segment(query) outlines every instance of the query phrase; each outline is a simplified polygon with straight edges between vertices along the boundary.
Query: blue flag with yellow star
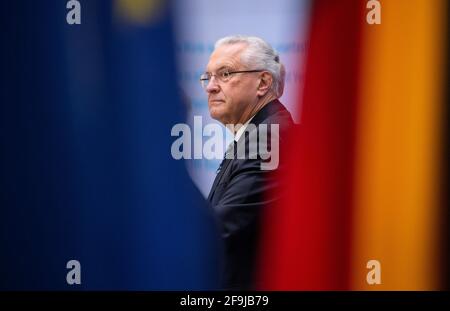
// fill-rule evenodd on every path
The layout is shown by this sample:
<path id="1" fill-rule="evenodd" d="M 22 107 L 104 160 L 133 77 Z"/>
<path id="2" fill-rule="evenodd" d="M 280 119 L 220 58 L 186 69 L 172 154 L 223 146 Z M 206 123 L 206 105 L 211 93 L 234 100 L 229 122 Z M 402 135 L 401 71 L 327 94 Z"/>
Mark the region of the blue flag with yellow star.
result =
<path id="1" fill-rule="evenodd" d="M 170 154 L 172 125 L 184 122 L 184 105 L 177 85 L 170 3 L 155 0 L 71 1 L 79 3 L 79 23 L 68 23 L 75 6 L 66 6 L 66 1 L 5 1 L 0 11 L 1 28 L 0 159 L 0 290 L 151 290 L 216 289 L 219 283 L 221 246 L 216 224 L 211 211 L 187 174 L 183 162 L 174 160 Z"/>

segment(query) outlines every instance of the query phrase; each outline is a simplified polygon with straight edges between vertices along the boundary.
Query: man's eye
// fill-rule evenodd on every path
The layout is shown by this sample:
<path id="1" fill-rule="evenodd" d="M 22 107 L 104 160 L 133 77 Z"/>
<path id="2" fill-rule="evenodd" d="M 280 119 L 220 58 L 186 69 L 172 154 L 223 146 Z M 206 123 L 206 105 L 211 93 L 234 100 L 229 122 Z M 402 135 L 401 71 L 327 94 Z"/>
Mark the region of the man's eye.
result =
<path id="1" fill-rule="evenodd" d="M 221 73 L 221 77 L 225 79 L 229 78 L 230 74 L 230 72 L 228 71 L 224 71 Z"/>

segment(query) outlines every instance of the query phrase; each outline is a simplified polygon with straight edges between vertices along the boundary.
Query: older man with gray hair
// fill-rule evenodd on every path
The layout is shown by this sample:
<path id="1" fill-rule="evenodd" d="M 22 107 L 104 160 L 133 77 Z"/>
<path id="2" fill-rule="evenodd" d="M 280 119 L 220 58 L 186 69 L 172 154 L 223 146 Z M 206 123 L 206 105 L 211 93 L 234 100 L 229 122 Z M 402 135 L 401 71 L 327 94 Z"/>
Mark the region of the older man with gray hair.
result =
<path id="1" fill-rule="evenodd" d="M 254 289 L 258 287 L 256 276 L 258 245 L 261 228 L 260 217 L 264 209 L 279 198 L 280 186 L 272 171 L 283 169 L 283 163 L 264 170 L 264 164 L 268 159 L 267 154 L 278 157 L 286 131 L 294 124 L 291 115 L 278 99 L 283 94 L 285 70 L 276 51 L 264 40 L 257 37 L 236 35 L 223 38 L 216 42 L 214 51 L 211 55 L 205 73 L 199 78 L 208 96 L 208 106 L 211 117 L 226 125 L 234 133 L 234 143 L 230 145 L 226 155 L 219 168 L 208 198 L 220 221 L 225 248 L 224 271 L 224 289 Z M 257 149 L 250 147 L 256 142 Z M 244 153 L 244 157 L 237 155 Z"/>

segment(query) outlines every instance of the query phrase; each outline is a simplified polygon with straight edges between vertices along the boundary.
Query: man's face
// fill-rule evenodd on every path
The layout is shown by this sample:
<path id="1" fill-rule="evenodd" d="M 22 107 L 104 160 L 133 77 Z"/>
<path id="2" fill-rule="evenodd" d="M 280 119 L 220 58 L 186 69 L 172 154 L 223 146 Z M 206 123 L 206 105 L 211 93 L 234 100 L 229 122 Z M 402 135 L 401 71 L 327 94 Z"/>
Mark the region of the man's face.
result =
<path id="1" fill-rule="evenodd" d="M 246 114 L 257 102 L 257 91 L 259 80 L 258 73 L 239 73 L 237 74 L 232 74 L 230 78 L 227 82 L 221 82 L 216 76 L 212 77 L 206 89 L 208 96 L 208 105 L 210 114 L 212 118 L 217 120 L 224 124 L 232 124 L 245 123 Z M 225 45 L 216 49 L 211 55 L 206 71 L 215 75 L 225 69 L 231 71 L 251 70 L 256 68 L 247 68 L 241 62 L 240 55 L 246 49 L 246 44 L 235 44 L 233 45 Z"/>

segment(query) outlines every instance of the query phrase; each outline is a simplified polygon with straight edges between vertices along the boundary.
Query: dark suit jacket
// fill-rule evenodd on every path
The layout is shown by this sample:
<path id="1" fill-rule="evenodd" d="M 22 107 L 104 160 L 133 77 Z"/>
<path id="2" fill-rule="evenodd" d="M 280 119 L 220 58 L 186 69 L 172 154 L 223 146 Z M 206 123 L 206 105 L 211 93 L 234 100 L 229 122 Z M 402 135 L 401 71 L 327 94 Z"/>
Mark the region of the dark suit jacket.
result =
<path id="1" fill-rule="evenodd" d="M 255 155 L 250 146 L 249 139 L 256 136 L 256 131 L 253 126 L 253 130 L 243 134 L 238 141 L 234 143 L 234 159 L 224 159 L 211 189 L 208 199 L 216 213 L 222 228 L 222 237 L 224 241 L 225 249 L 223 284 L 225 289 L 251 289 L 255 287 L 254 278 L 258 248 L 260 225 L 260 217 L 264 208 L 273 202 L 276 198 L 267 196 L 267 191 L 278 193 L 279 184 L 273 175 L 273 171 L 261 169 L 262 158 L 262 152 L 257 148 L 257 159 L 251 159 L 249 154 Z M 279 124 L 279 136 L 280 152 L 282 152 L 283 140 L 287 130 L 294 124 L 291 115 L 278 100 L 274 100 L 262 108 L 253 118 L 246 130 L 251 130 L 251 123 L 257 127 L 265 123 L 271 135 L 276 135 L 270 131 L 272 124 Z M 237 158 L 237 150 L 241 150 L 243 145 L 247 155 L 246 159 Z M 268 138 L 268 151 L 272 147 Z M 281 169 L 284 164 L 280 163 L 277 169 Z"/>

